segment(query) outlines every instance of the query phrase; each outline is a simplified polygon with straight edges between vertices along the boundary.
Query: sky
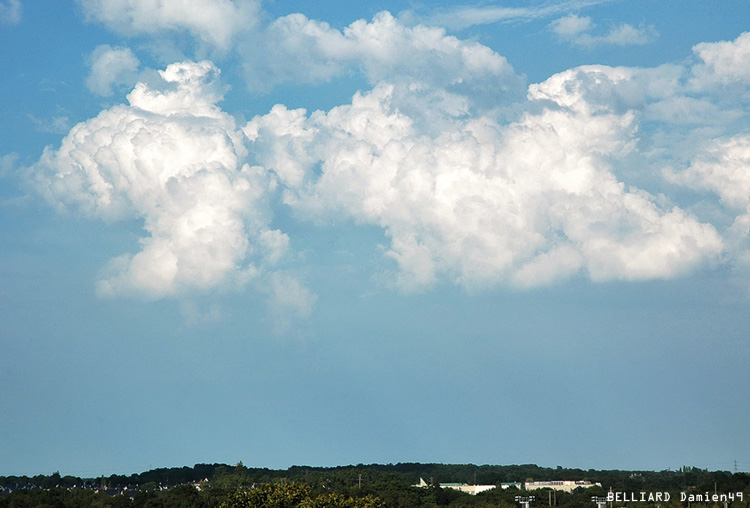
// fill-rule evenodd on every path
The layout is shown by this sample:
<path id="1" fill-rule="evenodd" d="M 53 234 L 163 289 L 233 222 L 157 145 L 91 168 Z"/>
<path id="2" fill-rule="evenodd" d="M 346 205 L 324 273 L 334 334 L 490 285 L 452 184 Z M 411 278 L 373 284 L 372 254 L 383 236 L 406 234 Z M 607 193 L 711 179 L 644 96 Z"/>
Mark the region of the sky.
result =
<path id="1" fill-rule="evenodd" d="M 750 471 L 750 369 L 750 4 L 741 1 L 651 0 L 301 2 L 262 0 L 0 0 L 0 475 L 68 474 L 89 477 L 214 462 L 273 468 L 407 462 L 530 464 L 588 469 L 662 470 L 689 467 Z"/>

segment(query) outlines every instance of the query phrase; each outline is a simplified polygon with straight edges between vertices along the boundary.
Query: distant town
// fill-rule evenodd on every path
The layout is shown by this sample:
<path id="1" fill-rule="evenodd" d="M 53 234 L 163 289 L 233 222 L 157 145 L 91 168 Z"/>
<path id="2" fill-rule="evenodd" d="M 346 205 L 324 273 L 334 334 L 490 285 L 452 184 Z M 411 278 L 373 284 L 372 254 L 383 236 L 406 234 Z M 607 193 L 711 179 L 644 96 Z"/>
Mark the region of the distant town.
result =
<path id="1" fill-rule="evenodd" d="M 248 467 L 241 462 L 236 464 L 197 464 L 192 467 L 160 468 L 129 475 L 104 475 L 87 478 L 57 473 L 49 475 L 0 477 L 0 508 L 490 508 L 578 507 L 609 508 L 629 506 L 669 508 L 750 508 L 750 474 L 737 471 L 713 471 L 692 467 L 661 471 L 586 470 L 557 467 L 549 468 L 531 465 L 424 464 L 414 463 L 355 465 L 332 467 L 293 466 L 285 470 Z"/>

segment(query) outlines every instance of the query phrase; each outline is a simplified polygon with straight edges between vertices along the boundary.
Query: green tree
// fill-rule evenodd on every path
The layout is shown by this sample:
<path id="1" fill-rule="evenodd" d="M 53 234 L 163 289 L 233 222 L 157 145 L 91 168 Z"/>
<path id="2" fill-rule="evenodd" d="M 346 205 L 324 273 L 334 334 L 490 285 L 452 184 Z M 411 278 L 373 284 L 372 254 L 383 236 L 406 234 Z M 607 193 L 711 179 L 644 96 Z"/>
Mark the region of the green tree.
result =
<path id="1" fill-rule="evenodd" d="M 356 498 L 336 493 L 326 493 L 313 498 L 308 498 L 302 501 L 298 508 L 385 508 L 385 504 L 378 498 L 370 495 Z"/>
<path id="2" fill-rule="evenodd" d="M 293 482 L 287 484 L 271 483 L 267 483 L 247 491 L 242 490 L 238 490 L 231 494 L 226 501 L 222 503 L 221 508 L 297 508 L 310 494 L 310 489 L 307 485 L 299 484 Z"/>

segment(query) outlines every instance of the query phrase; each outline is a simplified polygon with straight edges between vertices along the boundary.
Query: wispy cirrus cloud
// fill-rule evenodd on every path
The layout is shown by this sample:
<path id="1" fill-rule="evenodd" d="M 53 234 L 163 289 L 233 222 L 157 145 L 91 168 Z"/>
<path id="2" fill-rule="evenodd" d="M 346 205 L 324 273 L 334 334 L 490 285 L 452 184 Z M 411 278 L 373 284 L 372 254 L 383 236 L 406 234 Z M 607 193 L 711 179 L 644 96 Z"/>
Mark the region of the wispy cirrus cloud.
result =
<path id="1" fill-rule="evenodd" d="M 32 114 L 27 114 L 27 118 L 33 123 L 36 129 L 40 132 L 58 134 L 66 134 L 69 130 L 71 125 L 69 117 L 66 115 L 59 115 L 44 119 L 39 118 Z"/>
<path id="2" fill-rule="evenodd" d="M 113 47 L 109 45 L 99 45 L 92 53 L 89 58 L 90 68 L 90 73 L 86 80 L 86 85 L 89 90 L 98 95 L 109 96 L 113 94 L 115 88 L 119 86 L 133 86 L 137 80 L 137 72 L 141 63 L 129 47 Z"/>
<path id="3" fill-rule="evenodd" d="M 458 30 L 464 29 L 472 26 L 506 22 L 525 21 L 548 18 L 566 13 L 579 11 L 584 8 L 609 2 L 612 0 L 569 0 L 560 2 L 544 2 L 531 7 L 525 6 L 517 7 L 498 5 L 472 6 L 460 6 L 448 9 L 440 9 L 425 15 L 421 15 L 413 11 L 406 11 L 402 13 L 403 17 L 411 21 L 430 25 L 441 26 L 449 29 Z"/>
<path id="4" fill-rule="evenodd" d="M 22 17 L 22 5 L 20 0 L 0 0 L 0 25 L 11 25 L 20 24 Z"/>
<path id="5" fill-rule="evenodd" d="M 586 16 L 582 17 L 575 14 L 569 14 L 554 21 L 549 25 L 550 29 L 562 40 L 576 46 L 589 47 L 604 45 L 629 46 L 648 44 L 658 37 L 658 33 L 654 26 L 645 26 L 637 27 L 624 23 L 613 27 L 606 33 L 599 35 L 592 33 L 596 26 L 590 17 Z"/>

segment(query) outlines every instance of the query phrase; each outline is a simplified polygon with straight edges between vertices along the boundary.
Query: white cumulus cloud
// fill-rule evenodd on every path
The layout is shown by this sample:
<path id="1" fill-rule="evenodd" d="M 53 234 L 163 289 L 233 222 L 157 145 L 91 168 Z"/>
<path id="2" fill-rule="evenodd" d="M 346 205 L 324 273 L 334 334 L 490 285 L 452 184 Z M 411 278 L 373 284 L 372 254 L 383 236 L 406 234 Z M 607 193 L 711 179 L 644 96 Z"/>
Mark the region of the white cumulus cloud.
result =
<path id="1" fill-rule="evenodd" d="M 726 240 L 730 247 L 729 255 L 734 263 L 734 267 L 744 272 L 745 278 L 750 267 L 750 135 L 743 133 L 728 138 L 716 139 L 704 150 L 693 159 L 688 167 L 681 171 L 666 171 L 666 177 L 671 181 L 696 190 L 715 194 L 726 208 L 727 215 L 733 218 L 732 224 L 728 227 L 725 234 Z"/>
<path id="2" fill-rule="evenodd" d="M 253 88 L 264 90 L 283 82 L 323 82 L 340 75 L 348 69 L 359 68 L 373 85 L 382 80 L 446 84 L 457 87 L 492 88 L 495 94 L 518 94 L 522 89 L 522 80 L 515 74 L 505 58 L 483 45 L 447 35 L 444 29 L 421 26 L 407 27 L 386 11 L 374 16 L 373 21 L 357 20 L 341 31 L 319 21 L 309 19 L 301 14 L 292 14 L 278 19 L 269 25 L 264 33 L 264 52 L 250 46 L 242 50 L 248 81 Z"/>
<path id="3" fill-rule="evenodd" d="M 56 206 L 68 208 L 86 216 L 108 220 L 135 217 L 141 218 L 148 236 L 141 239 L 139 252 L 116 257 L 104 270 L 97 287 L 101 295 L 142 294 L 156 298 L 223 287 L 238 287 L 267 275 L 288 249 L 288 239 L 285 234 L 269 227 L 271 218 L 267 198 L 275 184 L 264 169 L 246 163 L 245 139 L 232 117 L 217 107 L 222 88 L 218 82 L 219 71 L 211 62 L 172 64 L 160 73 L 164 83 L 156 90 L 140 82 L 128 96 L 129 105 L 119 105 L 101 112 L 97 117 L 76 125 L 64 139 L 58 149 L 47 148 L 39 162 L 29 169 L 33 184 Z"/>
<path id="4" fill-rule="evenodd" d="M 231 48 L 237 34 L 253 29 L 257 25 L 260 6 L 260 2 L 256 0 L 78 0 L 88 20 L 100 22 L 116 33 L 129 36 L 158 36 L 164 33 L 186 31 L 212 48 L 225 51 Z"/>
<path id="5" fill-rule="evenodd" d="M 693 49 L 695 55 L 700 59 L 701 63 L 693 67 L 693 84 L 697 89 L 702 89 L 720 84 L 740 83 L 745 85 L 750 84 L 750 32 L 745 32 L 732 41 L 726 41 L 698 44 Z"/>
<path id="6" fill-rule="evenodd" d="M 505 126 L 488 117 L 463 118 L 450 116 L 435 103 L 432 114 L 443 119 L 440 131 L 430 131 L 400 108 L 405 90 L 395 85 L 380 84 L 367 94 L 356 94 L 351 104 L 311 114 L 278 106 L 268 115 L 254 118 L 245 128 L 258 162 L 274 170 L 287 188 L 285 201 L 305 217 L 353 217 L 357 222 L 382 226 L 391 240 L 386 255 L 397 262 L 396 283 L 406 290 L 420 290 L 446 279 L 470 290 L 505 284 L 524 286 L 542 284 L 583 271 L 593 280 L 666 278 L 679 275 L 720 254 L 724 245 L 714 227 L 673 206 L 664 208 L 649 193 L 627 186 L 615 177 L 612 166 L 635 148 L 635 114 L 605 101 L 596 84 L 607 80 L 607 73 L 592 77 L 583 72 L 555 77 L 530 89 L 530 100 L 555 103 Z"/>
<path id="7" fill-rule="evenodd" d="M 385 259 L 394 267 L 391 282 L 407 291 L 419 291 L 446 281 L 471 291 L 501 286 L 531 287 L 581 275 L 595 281 L 674 278 L 715 260 L 749 258 L 750 204 L 746 174 L 750 164 L 747 115 L 748 79 L 741 69 L 747 54 L 747 34 L 734 41 L 696 45 L 694 61 L 645 69 L 592 65 L 566 70 L 527 87 L 506 60 L 486 46 L 447 35 L 444 29 L 406 24 L 383 11 L 370 21 L 358 20 L 341 30 L 299 14 L 284 16 L 246 36 L 256 44 L 235 48 L 251 88 L 268 89 L 282 82 L 316 83 L 358 70 L 372 86 L 338 107 L 314 112 L 278 105 L 241 126 L 217 105 L 224 93 L 216 66 L 209 61 L 176 63 L 160 72 L 161 82 L 139 82 L 128 96 L 129 105 L 118 105 L 72 128 L 58 149 L 48 148 L 30 171 L 37 188 L 55 205 L 106 220 L 141 217 L 146 233 L 137 252 L 114 258 L 104 271 L 98 287 L 103 294 L 142 293 L 156 297 L 249 283 L 268 296 L 271 307 L 309 314 L 316 296 L 282 267 L 293 239 L 273 227 L 272 197 L 280 196 L 295 218 L 311 223 L 345 221 L 382 228 L 386 236 Z M 550 25 L 558 35 L 584 45 L 642 43 L 656 32 L 622 25 L 598 36 L 592 19 L 569 14 Z M 137 58 L 125 48 L 106 47 L 94 52 L 88 86 L 102 94 L 114 89 L 139 67 Z M 678 185 L 719 196 L 716 202 L 695 208 L 668 194 Z M 153 31 L 184 29 L 216 47 L 223 45 L 183 19 L 172 25 L 157 15 Z M 111 9 L 139 15 L 176 3 L 129 1 Z M 151 28 L 125 16 L 119 29 L 146 34 Z M 106 17 L 93 7 L 108 5 L 105 0 L 83 0 L 90 16 Z M 211 4 L 232 12 L 251 2 L 226 2 Z M 718 216 L 734 218 L 734 226 L 710 222 Z M 229 27 L 228 41 L 241 29 Z"/>
<path id="8" fill-rule="evenodd" d="M 668 174 L 669 178 L 676 182 L 698 189 L 706 189 L 715 193 L 729 207 L 742 210 L 750 206 L 750 134 L 741 134 L 725 140 L 716 140 L 694 160 L 688 168 L 681 172 Z"/>

